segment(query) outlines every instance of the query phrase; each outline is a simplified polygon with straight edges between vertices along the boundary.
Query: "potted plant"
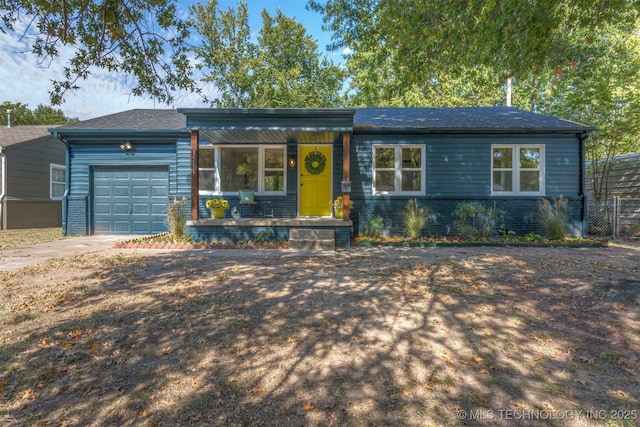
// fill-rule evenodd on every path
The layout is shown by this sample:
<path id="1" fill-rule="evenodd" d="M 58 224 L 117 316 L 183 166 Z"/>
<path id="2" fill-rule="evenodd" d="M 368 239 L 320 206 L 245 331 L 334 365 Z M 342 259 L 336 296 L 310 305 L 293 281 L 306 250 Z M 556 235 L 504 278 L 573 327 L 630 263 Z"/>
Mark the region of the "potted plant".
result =
<path id="1" fill-rule="evenodd" d="M 339 195 L 336 199 L 330 202 L 331 206 L 333 207 L 334 213 L 335 218 L 343 219 L 343 213 L 344 205 L 343 196 Z M 349 200 L 349 209 L 353 208 L 355 204 L 352 200 Z"/>
<path id="2" fill-rule="evenodd" d="M 212 218 L 216 219 L 220 219 L 224 218 L 225 212 L 229 207 L 229 202 L 223 198 L 217 199 L 210 199 L 206 201 L 206 206 L 211 212 Z"/>

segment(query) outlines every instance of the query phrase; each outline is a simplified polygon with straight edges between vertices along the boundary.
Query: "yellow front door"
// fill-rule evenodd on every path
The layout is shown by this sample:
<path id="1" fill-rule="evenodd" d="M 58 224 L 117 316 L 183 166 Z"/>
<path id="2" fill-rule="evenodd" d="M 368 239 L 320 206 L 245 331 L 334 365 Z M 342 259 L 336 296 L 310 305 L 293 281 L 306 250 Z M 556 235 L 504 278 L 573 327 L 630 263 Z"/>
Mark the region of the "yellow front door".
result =
<path id="1" fill-rule="evenodd" d="M 300 145 L 299 148 L 299 169 L 300 173 L 299 188 L 299 204 L 300 216 L 329 216 L 330 212 L 332 169 L 332 149 L 331 145 L 313 146 Z"/>

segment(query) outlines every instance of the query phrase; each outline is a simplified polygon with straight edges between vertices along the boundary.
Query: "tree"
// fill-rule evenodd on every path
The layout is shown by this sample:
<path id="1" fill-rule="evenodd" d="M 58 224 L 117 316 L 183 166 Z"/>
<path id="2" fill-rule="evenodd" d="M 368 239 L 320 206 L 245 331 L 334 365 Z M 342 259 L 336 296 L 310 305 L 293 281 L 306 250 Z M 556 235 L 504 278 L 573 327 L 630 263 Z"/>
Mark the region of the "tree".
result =
<path id="1" fill-rule="evenodd" d="M 0 106 L 0 117 L 7 118 L 8 114 L 7 111 L 11 109 L 11 125 L 29 125 L 34 124 L 34 119 L 32 111 L 28 107 L 28 105 L 20 103 L 12 103 L 8 101 L 4 101 Z M 7 124 L 6 120 L 4 123 Z"/>
<path id="2" fill-rule="evenodd" d="M 70 118 L 65 116 L 62 110 L 54 108 L 50 106 L 38 105 L 36 109 L 32 111 L 26 104 L 18 103 L 13 103 L 9 101 L 5 101 L 0 106 L 0 117 L 7 117 L 7 111 L 11 109 L 11 122 L 13 126 L 22 125 L 59 125 L 77 122 L 78 118 Z"/>
<path id="3" fill-rule="evenodd" d="M 53 105 L 61 104 L 67 91 L 77 89 L 80 81 L 88 78 L 93 67 L 102 68 L 111 72 L 133 76 L 136 82 L 131 92 L 136 95 L 147 94 L 163 102 L 169 103 L 173 99 L 172 92 L 178 89 L 187 89 L 198 92 L 193 79 L 185 42 L 189 36 L 188 27 L 177 15 L 175 0 L 63 0 L 54 2 L 41 0 L 3 0 L 0 17 L 0 31 L 19 37 L 33 38 L 32 51 L 44 65 L 53 59 L 61 56 L 62 49 L 73 48 L 74 54 L 64 67 L 64 79 L 53 81 L 50 96 Z"/>
<path id="4" fill-rule="evenodd" d="M 565 49 L 557 50 L 567 38 L 577 33 L 591 37 L 604 25 L 615 21 L 618 28 L 633 31 L 637 30 L 637 21 L 640 4 L 637 0 L 539 0 L 533 1 L 511 0 L 462 1 L 417 0 L 309 0 L 309 7 L 324 14 L 325 28 L 333 32 L 333 48 L 346 47 L 374 52 L 380 47 L 395 50 L 394 61 L 403 65 L 408 75 L 446 67 L 449 75 L 458 74 L 473 66 L 486 66 L 498 72 L 502 82 L 508 77 L 525 75 L 544 66 L 568 63 L 570 51 Z"/>
<path id="5" fill-rule="evenodd" d="M 587 141 L 587 159 L 593 163 L 592 185 L 596 198 L 606 197 L 606 183 L 611 159 L 619 154 L 640 150 L 640 45 L 638 41 L 640 6 L 639 0 L 538 0 L 534 1 L 512 0 L 463 1 L 417 0 L 309 0 L 309 7 L 324 14 L 325 28 L 333 31 L 333 49 L 347 47 L 352 51 L 346 63 L 351 77 L 351 98 L 358 105 L 438 106 L 443 105 L 492 105 L 503 101 L 505 80 L 514 76 L 514 106 L 595 126 L 595 130 Z"/>
<path id="6" fill-rule="evenodd" d="M 72 118 L 66 117 L 62 110 L 40 104 L 33 110 L 34 124 L 57 124 L 59 125 L 73 123 L 79 120 L 76 118 Z"/>
<path id="7" fill-rule="evenodd" d="M 203 40 L 192 48 L 198 60 L 198 68 L 206 74 L 203 80 L 213 82 L 221 94 L 212 104 L 221 108 L 334 107 L 342 105 L 344 101 L 341 93 L 345 71 L 319 54 L 317 44 L 307 33 L 303 26 L 279 11 L 272 17 L 266 11 L 262 12 L 263 25 L 256 42 L 251 41 L 246 3 L 240 2 L 237 9 L 220 10 L 217 1 L 213 0 L 204 5 L 198 4 L 191 7 L 193 17 L 190 24 Z"/>
<path id="8" fill-rule="evenodd" d="M 609 197 L 607 185 L 609 172 L 617 155 L 640 151 L 640 44 L 640 38 L 636 32 L 626 33 L 609 24 L 595 40 L 578 50 L 572 61 L 544 74 L 531 75 L 526 81 L 517 82 L 514 89 L 514 97 L 516 104 L 542 113 L 592 125 L 596 128 L 587 141 L 586 148 L 587 159 L 591 161 L 590 173 L 592 193 L 597 201 L 605 200 Z"/>

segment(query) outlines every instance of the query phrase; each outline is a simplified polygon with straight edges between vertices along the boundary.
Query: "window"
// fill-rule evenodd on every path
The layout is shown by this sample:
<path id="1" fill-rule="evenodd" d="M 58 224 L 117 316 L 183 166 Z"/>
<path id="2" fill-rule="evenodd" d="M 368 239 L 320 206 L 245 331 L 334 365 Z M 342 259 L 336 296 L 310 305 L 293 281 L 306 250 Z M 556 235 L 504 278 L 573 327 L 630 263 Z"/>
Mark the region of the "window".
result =
<path id="1" fill-rule="evenodd" d="M 425 190 L 424 177 L 425 162 L 424 151 L 425 145 L 374 145 L 373 150 L 373 194 L 382 194 L 423 195 Z"/>
<path id="2" fill-rule="evenodd" d="M 528 195 L 544 195 L 544 146 L 540 145 L 530 146 L 502 145 L 492 145 L 492 194 L 499 194 Z"/>
<path id="3" fill-rule="evenodd" d="M 200 147 L 199 156 L 199 182 L 200 192 L 204 194 L 218 194 L 234 192 L 241 190 L 252 190 L 257 193 L 284 194 L 285 190 L 286 165 L 285 158 L 286 146 L 216 146 L 207 147 Z"/>
<path id="4" fill-rule="evenodd" d="M 64 195 L 66 187 L 66 167 L 61 165 L 54 164 L 50 164 L 50 198 L 54 200 L 61 200 Z"/>

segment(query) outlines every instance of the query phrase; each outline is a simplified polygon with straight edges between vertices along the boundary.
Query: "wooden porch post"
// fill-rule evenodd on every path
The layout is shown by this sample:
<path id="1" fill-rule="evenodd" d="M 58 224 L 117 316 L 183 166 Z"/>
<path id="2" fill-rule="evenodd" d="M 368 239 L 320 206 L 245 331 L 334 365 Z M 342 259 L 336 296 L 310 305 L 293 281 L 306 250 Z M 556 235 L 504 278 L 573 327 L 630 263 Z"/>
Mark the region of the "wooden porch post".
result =
<path id="1" fill-rule="evenodd" d="M 199 210 L 198 206 L 199 200 L 199 175 L 198 171 L 199 163 L 199 130 L 191 130 L 190 149 L 191 147 L 191 220 L 195 221 L 199 220 Z"/>
<path id="2" fill-rule="evenodd" d="M 342 184 L 343 204 L 343 221 L 350 221 L 350 207 L 349 209 L 351 187 L 350 176 L 350 132 L 343 132 L 343 180 Z"/>

